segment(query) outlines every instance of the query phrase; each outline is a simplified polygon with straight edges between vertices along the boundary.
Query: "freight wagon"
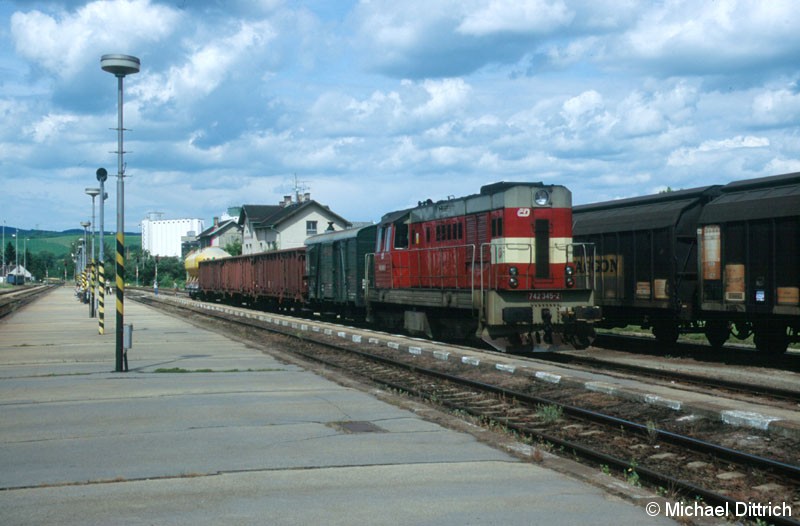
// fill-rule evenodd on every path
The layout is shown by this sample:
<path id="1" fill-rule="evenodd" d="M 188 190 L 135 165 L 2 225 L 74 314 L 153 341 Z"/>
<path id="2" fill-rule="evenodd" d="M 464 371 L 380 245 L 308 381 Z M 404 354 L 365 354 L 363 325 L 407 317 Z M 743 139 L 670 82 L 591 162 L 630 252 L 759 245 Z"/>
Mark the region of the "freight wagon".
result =
<path id="1" fill-rule="evenodd" d="M 782 354 L 789 343 L 800 339 L 800 172 L 745 181 L 575 207 L 573 214 L 575 239 L 595 245 L 596 257 L 590 260 L 576 259 L 576 270 L 579 274 L 588 269 L 596 270 L 597 282 L 596 302 L 604 309 L 603 327 L 617 327 L 631 324 L 651 328 L 659 342 L 674 342 L 682 332 L 703 332 L 713 347 L 721 347 L 732 335 L 743 340 L 752 334 L 759 350 Z"/>
<path id="2" fill-rule="evenodd" d="M 603 309 L 602 328 L 621 327 L 633 324 L 652 329 L 657 339 L 663 342 L 675 342 L 680 332 L 705 332 L 710 340 L 716 341 L 718 326 L 698 323 L 697 272 L 697 223 L 704 206 L 720 193 L 719 185 L 579 206 L 573 209 L 573 232 L 575 239 L 592 245 L 597 253 L 594 260 L 576 259 L 576 270 L 581 277 L 589 270 L 595 270 L 597 278 L 595 300 Z"/>
<path id="3" fill-rule="evenodd" d="M 307 283 L 305 275 L 305 247 L 203 261 L 199 265 L 199 288 L 192 296 L 205 301 L 223 301 L 229 303 L 245 304 L 262 309 L 278 309 L 299 308 L 304 304 L 307 293 Z"/>
<path id="4" fill-rule="evenodd" d="M 734 336 L 744 338 L 753 333 L 756 346 L 761 350 L 773 353 L 783 353 L 790 342 L 800 341 L 800 172 L 784 175 L 729 183 L 721 189 L 721 195 L 705 206 L 698 222 L 698 239 L 700 246 L 699 300 L 703 316 L 709 324 L 732 327 Z"/>

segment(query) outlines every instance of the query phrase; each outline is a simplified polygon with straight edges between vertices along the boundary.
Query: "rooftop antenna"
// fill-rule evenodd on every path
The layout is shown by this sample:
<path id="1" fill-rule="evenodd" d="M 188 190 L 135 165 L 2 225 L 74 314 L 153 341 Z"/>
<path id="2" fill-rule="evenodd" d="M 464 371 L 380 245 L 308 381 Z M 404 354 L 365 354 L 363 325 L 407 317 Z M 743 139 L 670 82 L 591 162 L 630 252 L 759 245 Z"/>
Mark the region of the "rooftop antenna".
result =
<path id="1" fill-rule="evenodd" d="M 295 195 L 296 202 L 301 202 L 301 198 L 304 193 L 311 189 L 305 183 L 308 181 L 300 181 L 296 173 L 293 173 L 293 191 Z"/>

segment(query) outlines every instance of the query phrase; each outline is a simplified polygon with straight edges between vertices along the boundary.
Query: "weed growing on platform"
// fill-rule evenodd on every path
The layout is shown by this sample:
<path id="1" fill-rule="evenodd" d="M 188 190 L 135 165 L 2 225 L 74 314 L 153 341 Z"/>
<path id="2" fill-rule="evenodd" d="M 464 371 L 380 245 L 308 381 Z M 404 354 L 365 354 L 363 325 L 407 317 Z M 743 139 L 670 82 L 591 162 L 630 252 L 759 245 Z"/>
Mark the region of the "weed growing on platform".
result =
<path id="1" fill-rule="evenodd" d="M 634 470 L 637 466 L 637 461 L 632 460 L 629 467 L 625 470 L 625 477 L 628 484 L 635 487 L 641 487 L 640 478 L 639 474 Z"/>

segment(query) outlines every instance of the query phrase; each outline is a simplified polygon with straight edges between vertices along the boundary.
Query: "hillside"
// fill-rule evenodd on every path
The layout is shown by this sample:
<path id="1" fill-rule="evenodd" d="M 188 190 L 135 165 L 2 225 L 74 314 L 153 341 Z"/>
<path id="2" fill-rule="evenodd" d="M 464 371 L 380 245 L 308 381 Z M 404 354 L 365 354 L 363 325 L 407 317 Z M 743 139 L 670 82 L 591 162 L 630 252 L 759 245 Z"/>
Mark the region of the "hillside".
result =
<path id="1" fill-rule="evenodd" d="M 27 248 L 30 254 L 37 254 L 43 252 L 49 252 L 58 258 L 69 255 L 75 242 L 83 236 L 83 232 L 79 229 L 73 229 L 62 232 L 35 230 L 26 231 L 20 229 L 18 247 L 21 256 L 25 245 L 23 240 L 27 239 Z M 125 233 L 125 246 L 141 247 L 141 233 Z M 114 247 L 115 232 L 106 232 L 104 239 L 107 251 Z M 12 236 L 14 229 L 7 227 L 5 236 L 6 246 L 10 243 L 14 246 L 16 240 Z"/>

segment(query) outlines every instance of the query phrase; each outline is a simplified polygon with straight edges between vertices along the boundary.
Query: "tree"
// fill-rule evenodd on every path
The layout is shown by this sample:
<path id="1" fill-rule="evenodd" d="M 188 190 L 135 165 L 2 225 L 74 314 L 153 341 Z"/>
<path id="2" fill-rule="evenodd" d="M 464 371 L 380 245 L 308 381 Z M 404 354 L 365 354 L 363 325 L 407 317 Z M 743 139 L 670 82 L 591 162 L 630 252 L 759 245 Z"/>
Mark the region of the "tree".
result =
<path id="1" fill-rule="evenodd" d="M 237 238 L 232 241 L 225 246 L 224 249 L 227 252 L 232 256 L 238 256 L 242 254 L 242 240 Z"/>
<path id="2" fill-rule="evenodd" d="M 63 277 L 63 270 L 59 273 L 58 264 L 60 263 L 52 252 L 48 251 L 42 251 L 37 253 L 28 252 L 27 259 L 29 272 L 38 280 L 42 280 L 48 276 L 58 276 Z"/>
<path id="3" fill-rule="evenodd" d="M 7 244 L 5 251 L 5 263 L 12 265 L 15 263 L 16 251 L 13 243 L 9 241 Z"/>

